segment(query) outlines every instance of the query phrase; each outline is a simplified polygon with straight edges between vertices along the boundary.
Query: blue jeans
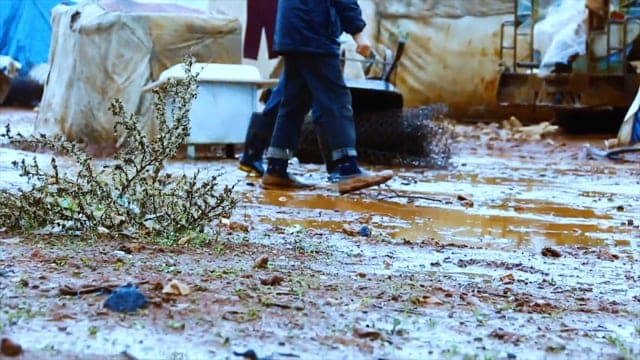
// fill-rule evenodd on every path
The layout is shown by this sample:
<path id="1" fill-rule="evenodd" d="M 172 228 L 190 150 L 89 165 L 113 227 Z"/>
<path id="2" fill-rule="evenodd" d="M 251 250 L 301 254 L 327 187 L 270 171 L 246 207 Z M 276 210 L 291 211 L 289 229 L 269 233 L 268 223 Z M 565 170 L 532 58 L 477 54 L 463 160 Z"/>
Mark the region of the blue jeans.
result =
<path id="1" fill-rule="evenodd" d="M 331 151 L 331 160 L 336 160 L 349 156 L 357 157 L 356 146 L 356 136 L 351 103 L 351 95 L 344 81 L 338 56 L 296 53 L 284 55 L 284 70 L 281 78 L 282 86 L 282 97 L 270 146 L 267 152 L 267 158 L 290 159 L 298 145 L 305 116 L 309 111 L 312 103 L 314 112 L 313 117 L 315 128 L 322 139 L 322 143 L 327 145 Z"/>

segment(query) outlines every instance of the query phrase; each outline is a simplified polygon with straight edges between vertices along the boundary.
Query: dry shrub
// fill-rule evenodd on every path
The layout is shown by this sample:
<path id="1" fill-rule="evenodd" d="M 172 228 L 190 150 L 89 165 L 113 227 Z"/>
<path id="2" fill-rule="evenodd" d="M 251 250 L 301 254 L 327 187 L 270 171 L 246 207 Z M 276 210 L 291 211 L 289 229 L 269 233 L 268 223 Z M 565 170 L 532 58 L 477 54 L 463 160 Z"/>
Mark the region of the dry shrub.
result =
<path id="1" fill-rule="evenodd" d="M 117 99 L 111 103 L 110 110 L 117 119 L 113 130 L 125 139 L 112 161 L 97 163 L 78 144 L 56 137 L 26 137 L 19 134 L 13 135 L 8 125 L 4 136 L 13 145 L 19 147 L 48 148 L 56 154 L 64 154 L 74 159 L 77 165 L 72 171 L 59 168 L 55 155 L 51 159 L 51 168 L 44 169 L 35 159 L 16 161 L 12 163 L 29 182 L 31 188 L 19 190 L 0 190 L 0 226 L 12 231 L 43 230 L 68 234 L 105 233 L 123 233 L 136 236 L 164 236 L 206 231 L 216 218 L 229 216 L 237 203 L 232 193 L 233 187 L 226 186 L 218 192 L 217 176 L 200 179 L 199 173 L 176 176 L 162 171 L 164 162 L 172 157 L 188 136 L 190 131 L 188 115 L 191 104 L 198 91 L 197 75 L 190 70 L 194 60 L 185 59 L 185 80 L 170 80 L 155 92 L 155 120 L 159 127 L 158 136 L 149 139 L 142 130 L 136 115 L 126 113 L 122 102 Z"/>

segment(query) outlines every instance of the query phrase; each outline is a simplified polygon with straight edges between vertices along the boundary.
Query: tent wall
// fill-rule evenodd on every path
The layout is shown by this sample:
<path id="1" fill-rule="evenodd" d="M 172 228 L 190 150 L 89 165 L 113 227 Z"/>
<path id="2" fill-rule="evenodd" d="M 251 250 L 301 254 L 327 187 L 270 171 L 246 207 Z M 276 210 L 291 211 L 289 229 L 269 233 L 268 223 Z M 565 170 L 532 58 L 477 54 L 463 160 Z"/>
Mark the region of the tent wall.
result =
<path id="1" fill-rule="evenodd" d="M 52 44 L 50 52 L 51 68 L 35 126 L 35 133 L 63 134 L 67 139 L 86 142 L 93 154 L 109 154 L 117 142 L 113 130 L 115 120 L 108 110 L 110 102 L 115 98 L 121 99 L 127 111 L 136 112 L 148 136 L 156 136 L 158 126 L 153 121 L 152 95 L 141 90 L 157 79 L 162 71 L 182 61 L 185 54 L 193 54 L 199 62 L 240 63 L 240 22 L 235 18 L 221 14 L 210 14 L 170 5 L 166 8 L 126 8 L 132 4 L 122 0 L 105 0 L 100 2 L 92 1 L 76 6 L 58 6 L 54 8 L 52 19 L 53 29 Z"/>
<path id="2" fill-rule="evenodd" d="M 514 0 L 359 0 L 368 24 L 366 31 L 371 39 L 395 50 L 397 34 L 403 31 L 408 37 L 405 54 L 399 65 L 396 80 L 398 88 L 402 91 L 407 106 L 418 106 L 437 102 L 447 104 L 456 116 L 465 117 L 484 116 L 497 110 L 496 97 L 499 60 L 500 23 L 513 18 Z M 242 23 L 246 24 L 246 0 L 209 0 L 210 8 L 219 8 L 240 19 Z M 259 66 L 263 76 L 268 76 L 276 62 L 268 59 L 264 42 L 258 61 L 243 59 L 243 62 Z M 519 52 L 523 58 L 529 55 L 523 47 Z M 507 34 L 507 41 L 512 38 Z"/>

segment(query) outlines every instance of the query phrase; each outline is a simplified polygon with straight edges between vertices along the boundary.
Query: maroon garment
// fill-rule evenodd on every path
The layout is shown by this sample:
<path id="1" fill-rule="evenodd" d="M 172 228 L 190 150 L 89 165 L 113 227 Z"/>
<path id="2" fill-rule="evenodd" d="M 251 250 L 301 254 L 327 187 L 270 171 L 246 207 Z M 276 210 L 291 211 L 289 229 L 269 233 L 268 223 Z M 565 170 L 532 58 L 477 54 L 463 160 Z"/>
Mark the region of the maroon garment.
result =
<path id="1" fill-rule="evenodd" d="M 278 0 L 247 0 L 247 23 L 245 32 L 244 47 L 243 52 L 245 58 L 257 59 L 259 53 L 262 31 L 264 28 L 266 35 L 268 50 L 270 60 L 278 56 L 273 50 L 273 46 Z"/>

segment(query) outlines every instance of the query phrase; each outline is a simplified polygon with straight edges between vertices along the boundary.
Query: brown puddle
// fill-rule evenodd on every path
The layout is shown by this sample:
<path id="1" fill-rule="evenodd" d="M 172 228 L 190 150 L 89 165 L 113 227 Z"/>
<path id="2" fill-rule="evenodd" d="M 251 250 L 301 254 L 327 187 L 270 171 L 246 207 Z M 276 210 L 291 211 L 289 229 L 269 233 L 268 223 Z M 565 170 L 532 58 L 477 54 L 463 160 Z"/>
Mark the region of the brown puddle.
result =
<path id="1" fill-rule="evenodd" d="M 527 178 L 469 178 L 459 183 L 444 182 L 441 175 L 436 175 L 437 182 L 391 185 L 393 196 L 386 200 L 319 193 L 291 193 L 276 191 L 258 191 L 255 196 L 246 196 L 247 202 L 253 202 L 263 206 L 275 206 L 299 211 L 293 216 L 289 213 L 282 215 L 272 211 L 260 221 L 283 226 L 297 225 L 301 227 L 341 231 L 346 226 L 359 228 L 358 218 L 366 214 L 372 216 L 371 229 L 381 231 L 397 239 L 412 241 L 423 239 L 433 239 L 444 242 L 471 244 L 476 246 L 523 247 L 539 247 L 552 245 L 615 246 L 629 246 L 636 243 L 640 233 L 634 223 L 626 220 L 636 217 L 635 210 L 627 214 L 615 210 L 615 203 L 610 199 L 626 195 L 632 190 L 624 187 L 615 193 L 582 190 L 580 185 L 567 192 L 560 179 L 545 184 L 544 180 Z M 474 206 L 466 209 L 456 199 L 455 192 L 473 195 Z M 419 199 L 413 203 L 407 203 L 401 196 L 411 194 Z M 442 203 L 421 200 L 420 195 L 443 200 Z M 377 189 L 383 198 L 389 189 Z M 512 185 L 503 186 L 504 182 Z"/>

